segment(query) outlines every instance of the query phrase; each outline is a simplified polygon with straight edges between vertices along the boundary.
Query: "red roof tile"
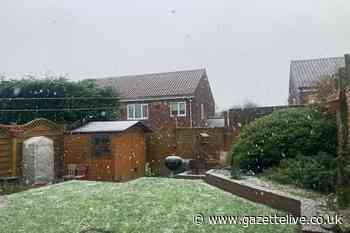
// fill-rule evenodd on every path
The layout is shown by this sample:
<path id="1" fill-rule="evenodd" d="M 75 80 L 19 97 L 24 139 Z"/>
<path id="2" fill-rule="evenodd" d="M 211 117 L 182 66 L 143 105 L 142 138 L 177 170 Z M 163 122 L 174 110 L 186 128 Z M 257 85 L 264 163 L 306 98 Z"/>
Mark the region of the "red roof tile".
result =
<path id="1" fill-rule="evenodd" d="M 145 99 L 155 97 L 165 97 L 186 96 L 193 95 L 202 77 L 206 76 L 206 69 L 198 69 L 196 70 L 190 70 L 160 73 L 124 76 L 105 78 L 95 79 L 96 84 L 100 87 L 115 87 L 120 95 L 121 99 L 133 100 L 136 99 Z"/>

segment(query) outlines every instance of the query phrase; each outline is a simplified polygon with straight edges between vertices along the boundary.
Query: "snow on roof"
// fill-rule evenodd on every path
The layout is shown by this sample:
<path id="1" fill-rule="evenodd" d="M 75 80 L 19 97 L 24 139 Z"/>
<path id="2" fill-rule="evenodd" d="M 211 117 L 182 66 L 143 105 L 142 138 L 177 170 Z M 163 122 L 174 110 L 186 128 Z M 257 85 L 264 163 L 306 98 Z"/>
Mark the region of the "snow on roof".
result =
<path id="1" fill-rule="evenodd" d="M 123 131 L 136 125 L 140 125 L 145 131 L 150 131 L 150 129 L 139 121 L 97 121 L 95 122 L 90 122 L 87 124 L 81 127 L 71 131 L 73 132 L 71 133 L 84 133 L 103 132 L 118 132 Z"/>

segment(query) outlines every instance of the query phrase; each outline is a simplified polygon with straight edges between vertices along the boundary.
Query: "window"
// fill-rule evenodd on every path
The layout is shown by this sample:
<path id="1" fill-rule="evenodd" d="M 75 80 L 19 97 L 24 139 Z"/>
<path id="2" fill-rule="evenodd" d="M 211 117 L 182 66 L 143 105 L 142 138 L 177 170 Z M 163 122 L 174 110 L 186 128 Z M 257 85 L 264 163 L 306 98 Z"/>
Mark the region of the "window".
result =
<path id="1" fill-rule="evenodd" d="M 176 116 L 178 112 L 177 113 L 178 108 L 178 104 L 176 103 L 170 103 L 170 115 L 172 116 Z"/>
<path id="2" fill-rule="evenodd" d="M 130 120 L 137 120 L 148 119 L 148 104 L 130 104 L 128 105 L 127 106 L 127 119 Z"/>
<path id="3" fill-rule="evenodd" d="M 93 145 L 94 149 L 93 152 L 94 152 L 93 156 L 96 157 L 107 156 L 111 154 L 110 145 L 110 139 L 109 135 L 102 134 L 98 134 L 93 136 Z"/>
<path id="4" fill-rule="evenodd" d="M 205 118 L 205 113 L 204 110 L 205 112 L 204 105 L 204 104 L 201 104 L 201 119 L 204 120 Z"/>
<path id="5" fill-rule="evenodd" d="M 174 102 L 170 103 L 170 116 L 186 116 L 186 103 L 184 102 Z"/>

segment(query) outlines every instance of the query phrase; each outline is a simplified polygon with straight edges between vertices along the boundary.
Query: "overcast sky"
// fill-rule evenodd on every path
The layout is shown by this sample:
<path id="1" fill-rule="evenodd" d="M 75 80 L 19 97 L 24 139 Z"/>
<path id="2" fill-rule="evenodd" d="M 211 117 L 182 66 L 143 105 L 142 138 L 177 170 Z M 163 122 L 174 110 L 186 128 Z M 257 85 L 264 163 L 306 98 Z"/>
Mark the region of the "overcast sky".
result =
<path id="1" fill-rule="evenodd" d="M 287 104 L 289 68 L 290 60 L 334 56 L 341 56 L 350 50 L 350 0 L 344 0 L 216 0 L 171 0 L 138 0 L 111 1 L 95 0 L 31 0 L 0 0 L 0 74 L 10 77 L 17 78 L 27 74 L 35 74 L 41 76 L 45 73 L 61 75 L 68 74 L 71 79 L 79 79 L 202 68 L 206 68 L 217 105 L 220 109 L 234 105 L 238 105 L 250 100 L 262 105 Z"/>

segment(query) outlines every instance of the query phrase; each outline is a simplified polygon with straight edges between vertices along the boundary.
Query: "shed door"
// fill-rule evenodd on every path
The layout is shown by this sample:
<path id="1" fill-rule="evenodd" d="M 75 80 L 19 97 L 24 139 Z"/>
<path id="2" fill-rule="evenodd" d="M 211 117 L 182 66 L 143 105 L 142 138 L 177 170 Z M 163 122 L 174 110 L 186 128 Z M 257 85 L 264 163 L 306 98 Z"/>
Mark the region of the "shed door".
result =
<path id="1" fill-rule="evenodd" d="M 129 167 L 130 171 L 129 180 L 134 179 L 140 177 L 144 175 L 145 152 L 144 138 L 142 133 L 133 133 L 131 137 L 131 142 L 129 158 Z"/>
<path id="2" fill-rule="evenodd" d="M 88 171 L 90 179 L 99 180 L 109 181 L 113 180 L 113 157 L 112 142 L 111 144 L 112 139 L 111 135 L 107 134 L 96 134 L 91 137 L 91 147 L 92 145 L 90 168 L 93 170 Z"/>
<path id="3" fill-rule="evenodd" d="M 104 159 L 100 158 L 98 159 L 91 159 L 90 164 L 88 170 L 89 179 L 95 180 L 112 181 L 113 179 L 113 160 L 111 159 Z"/>

